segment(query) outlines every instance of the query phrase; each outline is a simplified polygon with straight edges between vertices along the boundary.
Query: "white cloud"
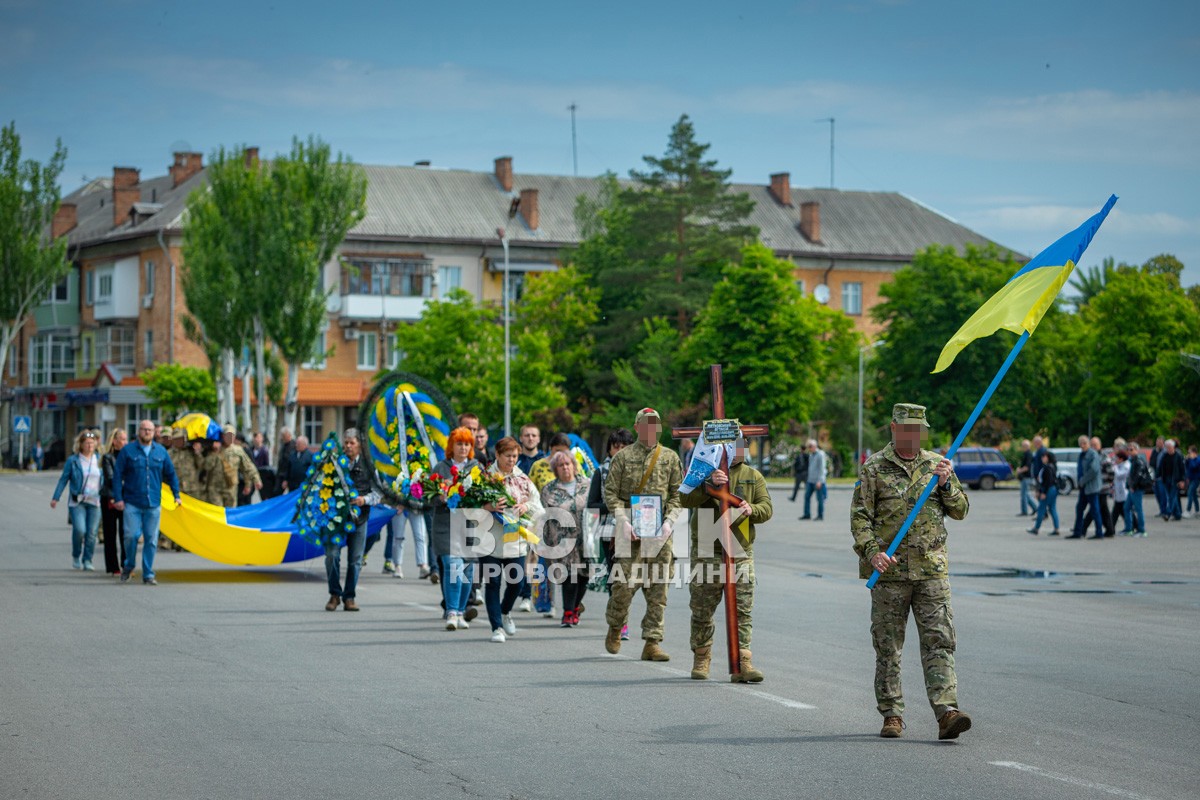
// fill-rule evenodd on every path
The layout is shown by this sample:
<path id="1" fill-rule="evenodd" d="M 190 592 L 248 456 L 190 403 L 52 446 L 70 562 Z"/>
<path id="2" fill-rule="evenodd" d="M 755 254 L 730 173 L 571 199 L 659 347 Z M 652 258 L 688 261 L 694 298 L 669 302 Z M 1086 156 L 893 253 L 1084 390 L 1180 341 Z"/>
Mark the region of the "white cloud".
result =
<path id="1" fill-rule="evenodd" d="M 979 210 L 963 214 L 961 221 L 971 227 L 983 230 L 992 230 L 1022 233 L 1063 233 L 1076 227 L 1099 209 L 1058 205 L 1030 205 L 1026 206 L 1005 206 Z M 1153 235 L 1188 235 L 1200 230 L 1200 219 L 1188 219 L 1166 212 L 1125 212 L 1117 205 L 1105 221 L 1103 230 L 1124 234 Z"/>

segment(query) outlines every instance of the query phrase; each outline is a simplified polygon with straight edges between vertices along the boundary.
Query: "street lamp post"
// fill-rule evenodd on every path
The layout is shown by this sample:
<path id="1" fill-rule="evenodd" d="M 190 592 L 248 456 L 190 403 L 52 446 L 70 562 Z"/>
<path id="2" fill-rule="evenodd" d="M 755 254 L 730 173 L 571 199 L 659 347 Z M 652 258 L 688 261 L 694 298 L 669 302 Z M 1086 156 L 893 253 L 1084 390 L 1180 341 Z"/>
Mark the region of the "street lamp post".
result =
<path id="1" fill-rule="evenodd" d="M 885 343 L 882 339 L 860 347 L 859 348 L 858 379 L 858 438 L 856 456 L 859 463 L 857 472 L 861 473 L 863 446 L 863 417 L 864 395 L 864 358 L 865 352 Z"/>
<path id="2" fill-rule="evenodd" d="M 503 288 L 504 344 L 504 433 L 505 437 L 511 437 L 511 370 L 510 329 L 509 242 L 504 228 L 498 228 L 497 233 L 500 238 L 504 253 Z"/>

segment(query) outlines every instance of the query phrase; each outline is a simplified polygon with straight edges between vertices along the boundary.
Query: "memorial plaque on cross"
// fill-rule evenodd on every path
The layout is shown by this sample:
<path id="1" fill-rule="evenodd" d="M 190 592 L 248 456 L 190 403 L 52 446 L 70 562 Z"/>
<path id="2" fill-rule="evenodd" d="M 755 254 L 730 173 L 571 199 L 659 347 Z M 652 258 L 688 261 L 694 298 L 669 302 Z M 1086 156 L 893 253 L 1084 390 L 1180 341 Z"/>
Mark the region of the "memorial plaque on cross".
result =
<path id="1" fill-rule="evenodd" d="M 722 549 L 723 594 L 730 675 L 741 674 L 740 643 L 736 598 L 736 577 L 733 561 L 733 541 L 729 513 L 730 508 L 741 504 L 744 499 L 733 494 L 729 483 L 718 488 L 706 480 L 702 490 L 719 501 L 719 520 Z M 755 424 L 742 424 L 736 419 L 726 419 L 721 364 L 715 364 L 710 366 L 711 410 L 714 418 L 700 427 L 680 427 L 671 429 L 673 439 L 696 438 L 703 433 L 706 443 L 729 442 L 740 439 L 768 436 L 770 426 Z M 723 447 L 719 469 L 728 476 L 729 470 L 728 456 Z"/>

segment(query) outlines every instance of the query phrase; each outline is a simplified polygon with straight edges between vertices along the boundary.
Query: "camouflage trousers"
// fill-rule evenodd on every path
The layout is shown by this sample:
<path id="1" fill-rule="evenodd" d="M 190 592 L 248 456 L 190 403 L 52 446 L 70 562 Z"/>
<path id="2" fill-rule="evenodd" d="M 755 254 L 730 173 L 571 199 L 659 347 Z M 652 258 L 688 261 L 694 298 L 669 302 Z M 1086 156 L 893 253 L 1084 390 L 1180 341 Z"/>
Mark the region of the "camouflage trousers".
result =
<path id="1" fill-rule="evenodd" d="M 721 559 L 704 559 L 692 561 L 692 573 L 689 585 L 691 616 L 691 648 L 712 647 L 715 629 L 713 620 L 717 607 L 724 596 L 723 567 Z M 741 648 L 749 648 L 752 634 L 752 615 L 755 581 L 753 559 L 736 559 L 733 563 L 736 582 L 735 591 L 739 641 Z"/>
<path id="2" fill-rule="evenodd" d="M 901 659 L 910 608 L 919 634 L 921 656 L 927 695 L 936 717 L 940 718 L 947 709 L 957 706 L 957 683 L 954 666 L 956 638 L 950 601 L 950 585 L 947 579 L 920 581 L 879 581 L 872 591 L 871 633 L 876 654 L 875 690 L 878 712 L 884 716 L 903 716 L 904 706 L 901 684 Z"/>
<path id="3" fill-rule="evenodd" d="M 620 628 L 627 623 L 631 603 L 638 590 L 642 591 L 647 607 L 641 625 L 643 640 L 661 643 L 664 637 L 664 616 L 667 599 L 668 585 L 673 578 L 673 559 L 670 542 L 666 541 L 657 555 L 643 559 L 639 557 L 638 548 L 639 542 L 634 544 L 633 558 L 615 558 L 609 577 L 610 596 L 606 611 L 606 619 L 609 627 Z"/>

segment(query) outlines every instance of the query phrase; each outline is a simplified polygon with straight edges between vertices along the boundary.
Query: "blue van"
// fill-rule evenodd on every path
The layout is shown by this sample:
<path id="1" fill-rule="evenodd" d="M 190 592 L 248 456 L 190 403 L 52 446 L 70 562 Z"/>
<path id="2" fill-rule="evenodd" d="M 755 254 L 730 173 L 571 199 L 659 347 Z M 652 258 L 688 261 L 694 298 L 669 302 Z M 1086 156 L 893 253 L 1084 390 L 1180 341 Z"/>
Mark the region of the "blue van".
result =
<path id="1" fill-rule="evenodd" d="M 1013 470 L 999 449 L 987 447 L 961 447 L 953 458 L 955 471 L 959 478 L 960 482 L 974 489 L 992 490 L 997 481 L 1011 480 L 1014 476 Z"/>

